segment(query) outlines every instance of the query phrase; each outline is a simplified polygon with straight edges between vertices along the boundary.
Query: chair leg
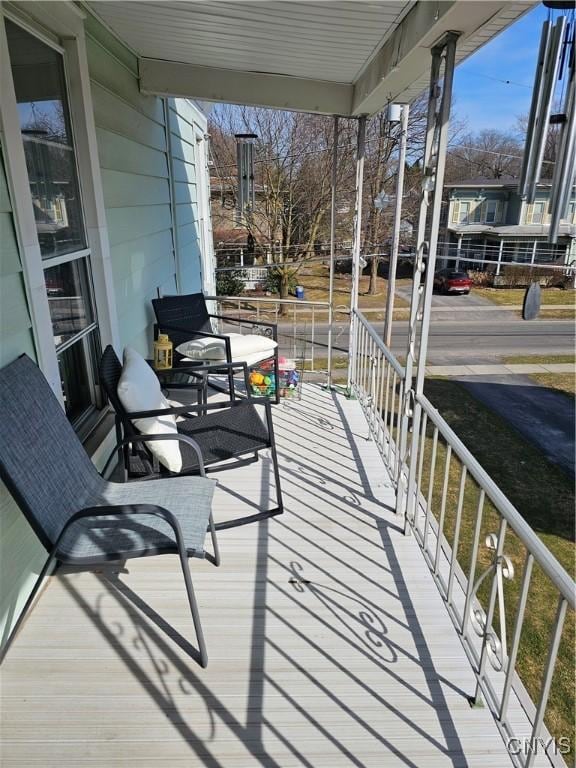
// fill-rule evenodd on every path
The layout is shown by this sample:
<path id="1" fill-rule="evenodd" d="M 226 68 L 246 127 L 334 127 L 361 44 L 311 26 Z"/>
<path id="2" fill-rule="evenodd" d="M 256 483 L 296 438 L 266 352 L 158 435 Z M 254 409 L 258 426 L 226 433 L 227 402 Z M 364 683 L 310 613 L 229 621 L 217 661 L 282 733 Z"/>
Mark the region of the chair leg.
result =
<path id="1" fill-rule="evenodd" d="M 221 562 L 219 547 L 217 539 L 216 531 L 212 514 L 210 514 L 209 523 L 209 528 L 211 536 L 213 550 L 214 564 L 217 566 L 219 566 Z"/>
<path id="2" fill-rule="evenodd" d="M 202 629 L 200 617 L 192 583 L 187 554 L 179 543 L 179 555 L 183 574 L 189 603 L 196 634 L 200 659 L 200 663 L 203 668 L 207 667 L 208 661 L 207 651 Z"/>
<path id="3" fill-rule="evenodd" d="M 276 493 L 278 508 L 281 511 L 283 511 L 283 502 L 280 479 L 278 461 L 276 447 L 274 438 L 272 441 L 270 448 L 273 466 L 273 469 L 276 486 Z"/>

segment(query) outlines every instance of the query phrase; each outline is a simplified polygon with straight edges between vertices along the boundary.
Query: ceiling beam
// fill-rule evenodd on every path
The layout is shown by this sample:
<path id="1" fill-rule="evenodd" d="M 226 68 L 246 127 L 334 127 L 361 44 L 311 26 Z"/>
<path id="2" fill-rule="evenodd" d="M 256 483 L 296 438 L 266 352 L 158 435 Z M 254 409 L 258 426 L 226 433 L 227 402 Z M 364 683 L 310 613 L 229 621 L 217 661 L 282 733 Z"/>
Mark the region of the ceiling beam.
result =
<path id="1" fill-rule="evenodd" d="M 279 75 L 214 68 L 147 58 L 140 58 L 139 63 L 140 91 L 147 94 L 182 97 L 211 101 L 328 114 L 350 115 L 353 91 L 353 85 Z"/>
<path id="2" fill-rule="evenodd" d="M 379 110 L 389 101 L 406 102 L 412 100 L 415 96 L 413 84 L 422 78 L 430 68 L 431 49 L 447 32 L 454 31 L 459 33 L 457 52 L 457 61 L 462 60 L 491 36 L 482 41 L 479 37 L 477 46 L 464 46 L 465 41 L 480 32 L 482 26 L 488 24 L 505 9 L 509 10 L 512 4 L 496 0 L 461 0 L 440 2 L 419 2 L 414 6 L 387 40 L 355 83 L 352 110 L 352 115 L 371 114 Z M 519 16 L 528 9 L 529 3 L 516 3 L 518 10 L 513 16 Z M 511 21 L 502 19 L 502 29 Z"/>

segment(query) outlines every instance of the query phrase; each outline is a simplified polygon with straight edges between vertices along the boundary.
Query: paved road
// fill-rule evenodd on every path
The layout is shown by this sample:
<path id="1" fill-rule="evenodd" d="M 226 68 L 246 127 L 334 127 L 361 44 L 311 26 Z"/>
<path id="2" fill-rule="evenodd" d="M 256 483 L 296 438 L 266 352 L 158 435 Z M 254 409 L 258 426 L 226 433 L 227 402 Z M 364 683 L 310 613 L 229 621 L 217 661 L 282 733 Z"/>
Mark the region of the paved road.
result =
<path id="1" fill-rule="evenodd" d="M 526 438 L 542 450 L 549 460 L 565 469 L 569 474 L 574 475 L 575 440 L 576 421 L 574 400 L 560 392 L 544 388 L 526 376 L 516 375 L 507 376 L 463 377 L 458 379 L 471 393 L 475 397 L 507 421 Z"/>
<path id="2" fill-rule="evenodd" d="M 430 331 L 428 360 L 429 364 L 486 363 L 493 362 L 500 357 L 518 354 L 568 354 L 573 352 L 575 343 L 574 321 L 568 320 L 538 320 L 529 322 L 509 317 L 496 321 L 491 314 L 485 313 L 477 320 L 446 321 L 433 319 Z M 407 321 L 396 321 L 393 327 L 392 348 L 395 354 L 404 355 L 407 341 L 408 325 Z M 349 348 L 348 324 L 337 322 L 333 336 L 335 354 L 347 353 Z M 327 323 L 317 323 L 315 344 L 317 357 L 323 356 L 327 343 Z M 287 337 L 292 337 L 292 325 L 280 323 L 279 332 Z M 383 323 L 377 322 L 373 325 L 380 336 L 383 331 Z M 311 329 L 307 326 L 306 334 L 309 339 Z M 285 343 L 281 343 L 281 349 L 288 350 Z"/>

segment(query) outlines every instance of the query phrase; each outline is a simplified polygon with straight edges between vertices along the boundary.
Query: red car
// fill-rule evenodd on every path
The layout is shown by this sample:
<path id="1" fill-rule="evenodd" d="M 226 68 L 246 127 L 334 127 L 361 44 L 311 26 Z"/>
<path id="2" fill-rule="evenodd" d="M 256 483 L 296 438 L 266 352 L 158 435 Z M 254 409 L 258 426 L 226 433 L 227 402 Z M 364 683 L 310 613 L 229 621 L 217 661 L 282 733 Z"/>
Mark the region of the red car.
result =
<path id="1" fill-rule="evenodd" d="M 434 277 L 434 288 L 443 293 L 450 293 L 469 294 L 472 285 L 472 281 L 466 272 L 456 270 L 448 268 L 438 271 Z"/>

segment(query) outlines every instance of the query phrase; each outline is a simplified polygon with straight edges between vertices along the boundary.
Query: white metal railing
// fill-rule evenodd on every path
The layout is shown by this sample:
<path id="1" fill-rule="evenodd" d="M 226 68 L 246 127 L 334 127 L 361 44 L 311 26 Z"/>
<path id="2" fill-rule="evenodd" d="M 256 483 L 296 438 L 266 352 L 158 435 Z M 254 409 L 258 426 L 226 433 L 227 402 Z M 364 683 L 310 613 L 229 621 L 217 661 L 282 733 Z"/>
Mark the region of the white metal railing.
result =
<path id="1" fill-rule="evenodd" d="M 319 333 L 319 323 L 327 323 L 330 304 L 326 301 L 314 301 L 295 299 L 282 299 L 274 297 L 228 296 L 206 296 L 207 300 L 216 302 L 219 306 L 219 313 L 250 321 L 274 323 L 278 326 L 278 341 L 280 354 L 303 360 L 308 363 L 310 371 L 325 370 L 325 364 L 331 358 L 327 351 L 331 339 L 324 333 Z M 320 368 L 316 366 L 320 361 Z"/>
<path id="2" fill-rule="evenodd" d="M 380 339 L 361 312 L 353 313 L 350 373 L 350 387 L 364 411 L 371 434 L 401 497 L 397 510 L 406 515 L 407 529 L 413 532 L 462 641 L 477 680 L 472 700 L 484 699 L 494 715 L 500 731 L 509 745 L 514 738 L 524 748 L 509 752 L 514 765 L 530 768 L 545 747 L 550 765 L 564 765 L 561 746 L 548 735 L 544 721 L 561 643 L 566 655 L 564 631 L 567 614 L 572 622 L 576 590 L 573 580 L 427 398 L 407 390 L 405 371 Z M 518 672 L 518 658 L 524 633 L 534 631 L 526 616 L 538 616 L 550 630 L 550 639 L 540 685 L 530 698 Z M 546 586 L 546 597 L 531 589 L 536 570 Z M 518 723 L 519 706 L 527 718 L 523 731 L 515 733 Z M 410 445 L 406 461 L 401 462 L 402 444 Z M 519 565 L 522 572 L 519 582 L 514 577 Z M 411 430 L 412 424 L 418 424 L 416 435 Z M 511 697 L 516 697 L 516 707 L 511 707 Z M 419 419 L 414 418 L 415 409 L 420 409 Z"/>
<path id="3" fill-rule="evenodd" d="M 353 342 L 349 347 L 354 351 L 350 364 L 350 383 L 351 391 L 358 400 L 368 423 L 371 435 L 393 480 L 397 482 L 399 471 L 399 452 L 402 408 L 404 399 L 405 371 L 365 317 L 360 310 L 353 310 L 352 333 Z"/>

